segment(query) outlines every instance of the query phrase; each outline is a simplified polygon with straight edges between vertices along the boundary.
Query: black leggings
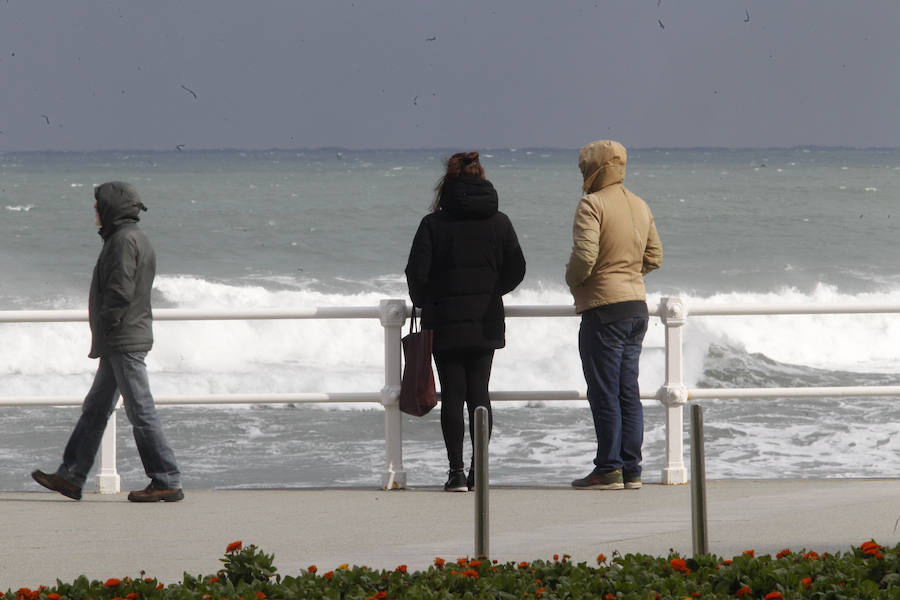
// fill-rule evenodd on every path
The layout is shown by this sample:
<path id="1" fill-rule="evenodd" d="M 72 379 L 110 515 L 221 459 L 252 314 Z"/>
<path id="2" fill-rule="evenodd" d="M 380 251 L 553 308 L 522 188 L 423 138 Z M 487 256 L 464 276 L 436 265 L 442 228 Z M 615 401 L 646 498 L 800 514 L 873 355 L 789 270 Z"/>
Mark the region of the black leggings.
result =
<path id="1" fill-rule="evenodd" d="M 488 390 L 494 350 L 478 348 L 440 352 L 435 352 L 434 357 L 441 386 L 441 425 L 450 467 L 454 470 L 464 468 L 463 455 L 464 434 L 465 428 L 462 408 L 465 403 L 468 410 L 470 439 L 474 446 L 474 411 L 479 406 L 487 407 L 488 413 L 489 432 L 492 428 L 492 413 Z"/>

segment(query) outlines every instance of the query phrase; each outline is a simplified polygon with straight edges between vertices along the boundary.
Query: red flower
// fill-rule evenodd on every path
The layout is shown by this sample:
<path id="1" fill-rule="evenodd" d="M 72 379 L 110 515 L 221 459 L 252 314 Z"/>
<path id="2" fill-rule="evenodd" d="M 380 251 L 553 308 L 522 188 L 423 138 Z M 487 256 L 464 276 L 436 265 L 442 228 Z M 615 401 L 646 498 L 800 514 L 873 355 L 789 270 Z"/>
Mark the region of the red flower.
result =
<path id="1" fill-rule="evenodd" d="M 815 560 L 819 559 L 819 555 L 815 552 L 810 551 L 812 552 L 808 552 L 802 557 L 805 559 L 810 559 Z"/>
<path id="2" fill-rule="evenodd" d="M 751 587 L 745 586 L 736 591 L 736 597 L 740 598 L 746 596 L 744 595 L 751 596 L 753 592 Z"/>
<path id="3" fill-rule="evenodd" d="M 604 597 L 605 600 L 613 600 L 615 599 L 615 595 L 611 593 L 606 593 Z"/>
<path id="4" fill-rule="evenodd" d="M 466 566 L 468 562 L 468 558 L 460 557 L 456 561 L 459 566 Z"/>
<path id="5" fill-rule="evenodd" d="M 310 565 L 307 569 L 308 572 L 312 574 L 315 574 L 317 571 L 318 570 L 316 565 Z"/>
<path id="6" fill-rule="evenodd" d="M 240 551 L 242 548 L 242 541 L 238 540 L 231 543 L 227 545 L 226 549 L 226 553 L 230 553 Z"/>
<path id="7" fill-rule="evenodd" d="M 654 600 L 660 600 L 661 597 L 660 594 L 656 593 L 653 593 L 653 596 Z"/>
<path id="8" fill-rule="evenodd" d="M 810 588 L 812 584 L 812 578 L 810 577 L 806 577 L 801 580 L 801 584 L 802 584 L 804 588 Z"/>
<path id="9" fill-rule="evenodd" d="M 474 579 L 478 579 L 479 578 L 479 574 L 476 570 L 472 569 L 469 569 L 465 571 L 460 574 L 464 577 L 470 577 Z"/>
<path id="10" fill-rule="evenodd" d="M 691 571 L 687 568 L 686 561 L 680 558 L 674 558 L 670 560 L 670 565 L 673 570 L 687 574 Z"/>
<path id="11" fill-rule="evenodd" d="M 164 587 L 165 586 L 161 583 L 160 583 L 155 587 L 155 591 L 162 590 Z"/>
<path id="12" fill-rule="evenodd" d="M 700 592 L 694 592 L 690 595 L 693 597 L 698 598 L 701 596 Z"/>
<path id="13" fill-rule="evenodd" d="M 765 595 L 765 600 L 783 600 L 783 596 L 780 592 L 774 591 Z"/>
<path id="14" fill-rule="evenodd" d="M 382 590 L 378 592 L 372 597 L 376 600 L 384 600 L 387 596 L 387 592 L 383 590 Z"/>
<path id="15" fill-rule="evenodd" d="M 126 600 L 135 600 L 139 598 L 140 598 L 140 594 L 136 592 L 133 592 L 126 595 Z M 49 600 L 49 596 L 48 599 Z"/>
<path id="16" fill-rule="evenodd" d="M 733 564 L 733 560 L 729 559 L 725 559 L 722 564 L 727 566 Z"/>
<path id="17" fill-rule="evenodd" d="M 598 554 L 596 560 L 598 564 L 601 564 L 605 562 L 606 561 L 606 557 L 605 555 L 601 553 L 602 554 Z"/>
<path id="18" fill-rule="evenodd" d="M 334 574 L 334 572 L 332 571 L 327 571 L 323 576 L 325 579 L 330 580 L 331 580 Z"/>
<path id="19" fill-rule="evenodd" d="M 49 593 L 47 596 L 47 600 L 60 600 L 61 598 L 60 594 L 54 593 Z"/>
<path id="20" fill-rule="evenodd" d="M 755 556 L 755 550 L 751 549 L 750 550 L 746 550 L 742 553 L 752 558 Z"/>
<path id="21" fill-rule="evenodd" d="M 402 564 L 397 567 L 396 566 L 396 571 L 397 571 L 404 574 L 407 573 L 407 566 L 406 564 Z"/>
<path id="22" fill-rule="evenodd" d="M 879 549 L 880 549 L 881 546 L 872 540 L 865 542 L 859 547 L 865 552 L 869 552 L 867 551 L 872 548 Z"/>
<path id="23" fill-rule="evenodd" d="M 474 560 L 468 563 L 469 568 L 470 567 L 476 567 L 481 565 L 482 563 L 482 561 L 478 560 Z"/>
<path id="24" fill-rule="evenodd" d="M 105 587 L 115 587 L 121 584 L 121 580 L 116 578 L 110 578 L 104 583 Z"/>
<path id="25" fill-rule="evenodd" d="M 546 591 L 544 587 L 538 588 L 535 593 L 537 595 L 535 596 L 540 596 L 542 594 Z"/>
<path id="26" fill-rule="evenodd" d="M 434 565 L 438 568 L 440 569 L 445 568 L 444 567 L 446 563 L 445 559 L 438 557 L 437 556 L 434 560 Z"/>
<path id="27" fill-rule="evenodd" d="M 558 562 L 559 560 L 559 556 L 558 554 L 554 554 L 553 557 L 554 562 Z"/>
<path id="28" fill-rule="evenodd" d="M 530 566 L 528 562 L 523 562 L 525 561 L 521 562 L 516 566 L 520 569 L 526 569 Z"/>
<path id="29" fill-rule="evenodd" d="M 776 554 L 776 558 L 780 559 L 783 558 L 791 553 L 790 549 L 784 549 L 780 551 L 780 552 Z"/>
<path id="30" fill-rule="evenodd" d="M 256 592 L 256 598 L 260 600 L 266 600 L 266 595 L 264 592 L 260 591 Z"/>

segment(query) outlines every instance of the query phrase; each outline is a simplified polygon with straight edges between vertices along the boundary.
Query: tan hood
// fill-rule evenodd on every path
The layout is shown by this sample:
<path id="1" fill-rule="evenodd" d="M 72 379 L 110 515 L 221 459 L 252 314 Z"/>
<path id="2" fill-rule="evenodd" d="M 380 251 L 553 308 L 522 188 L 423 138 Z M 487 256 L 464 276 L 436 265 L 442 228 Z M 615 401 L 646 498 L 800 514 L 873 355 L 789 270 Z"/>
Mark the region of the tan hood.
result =
<path id="1" fill-rule="evenodd" d="M 587 195 L 610 185 L 624 182 L 627 156 L 625 147 L 616 141 L 608 140 L 599 140 L 586 145 L 579 152 L 579 166 L 584 178 L 583 190 Z"/>

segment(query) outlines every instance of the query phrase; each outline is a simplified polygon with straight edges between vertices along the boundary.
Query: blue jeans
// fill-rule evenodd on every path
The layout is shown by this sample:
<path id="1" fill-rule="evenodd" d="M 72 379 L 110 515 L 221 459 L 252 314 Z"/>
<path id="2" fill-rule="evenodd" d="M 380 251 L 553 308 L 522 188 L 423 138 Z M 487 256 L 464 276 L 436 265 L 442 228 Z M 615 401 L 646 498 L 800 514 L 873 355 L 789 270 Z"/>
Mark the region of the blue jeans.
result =
<path id="1" fill-rule="evenodd" d="M 113 411 L 120 392 L 124 400 L 125 412 L 132 425 L 134 438 L 145 472 L 154 488 L 168 489 L 181 487 L 181 478 L 174 454 L 164 434 L 150 390 L 145 363 L 146 352 L 111 353 L 100 358 L 99 365 L 92 386 L 83 403 L 82 413 L 65 447 L 62 463 L 56 473 L 71 483 L 83 487 L 100 445 L 109 418 Z"/>
<path id="2" fill-rule="evenodd" d="M 643 414 L 638 382 L 639 362 L 643 339 L 648 325 L 648 317 L 636 317 L 609 323 L 583 318 L 579 332 L 579 348 L 597 440 L 597 452 L 594 462 L 598 471 L 604 472 L 620 469 L 629 474 L 639 475 L 641 471 L 643 432 Z"/>

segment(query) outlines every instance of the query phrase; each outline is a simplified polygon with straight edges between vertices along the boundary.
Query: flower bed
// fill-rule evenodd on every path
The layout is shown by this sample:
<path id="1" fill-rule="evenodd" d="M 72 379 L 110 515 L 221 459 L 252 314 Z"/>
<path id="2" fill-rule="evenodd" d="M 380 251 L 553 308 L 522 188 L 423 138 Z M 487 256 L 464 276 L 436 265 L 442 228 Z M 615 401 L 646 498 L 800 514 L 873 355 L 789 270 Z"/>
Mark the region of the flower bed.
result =
<path id="1" fill-rule="evenodd" d="M 344 564 L 326 572 L 313 565 L 295 575 L 278 575 L 273 556 L 237 541 L 227 546 L 222 569 L 214 575 L 192 577 L 186 573 L 181 583 L 166 585 L 153 578 L 145 577 L 90 581 L 82 576 L 71 584 L 58 581 L 56 585 L 0 593 L 0 600 L 141 600 L 145 599 L 252 600 L 329 599 L 337 600 L 438 599 L 496 599 L 501 600 L 550 599 L 657 600 L 704 598 L 782 600 L 798 598 L 833 599 L 900 599 L 900 544 L 890 549 L 870 540 L 845 553 L 829 554 L 785 549 L 774 556 L 756 556 L 753 549 L 726 561 L 714 555 L 682 557 L 674 552 L 665 558 L 639 554 L 597 556 L 595 565 L 573 563 L 568 555 L 520 563 L 461 558 L 451 561 L 436 557 L 430 569 L 410 572 L 404 564 L 388 571 Z"/>

